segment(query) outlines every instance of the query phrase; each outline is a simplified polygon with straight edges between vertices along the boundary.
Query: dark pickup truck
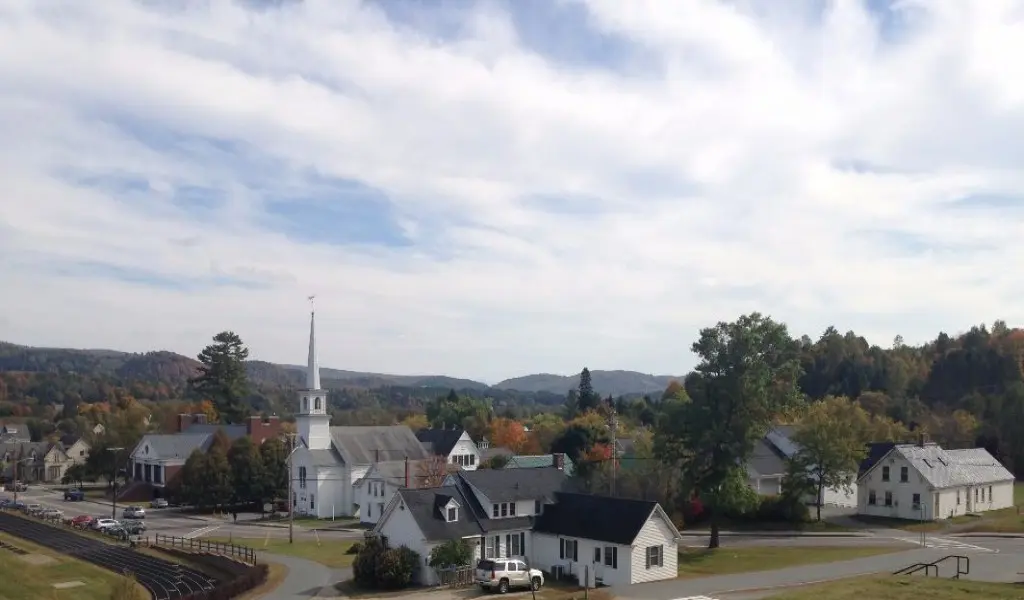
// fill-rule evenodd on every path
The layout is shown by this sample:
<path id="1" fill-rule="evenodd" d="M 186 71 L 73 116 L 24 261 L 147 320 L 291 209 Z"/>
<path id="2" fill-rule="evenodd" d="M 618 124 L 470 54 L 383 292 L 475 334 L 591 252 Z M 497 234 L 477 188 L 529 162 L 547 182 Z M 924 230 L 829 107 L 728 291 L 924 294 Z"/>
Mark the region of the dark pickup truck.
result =
<path id="1" fill-rule="evenodd" d="M 74 489 L 65 491 L 64 496 L 64 501 L 80 501 L 84 500 L 85 496 L 83 491 L 79 489 Z"/>

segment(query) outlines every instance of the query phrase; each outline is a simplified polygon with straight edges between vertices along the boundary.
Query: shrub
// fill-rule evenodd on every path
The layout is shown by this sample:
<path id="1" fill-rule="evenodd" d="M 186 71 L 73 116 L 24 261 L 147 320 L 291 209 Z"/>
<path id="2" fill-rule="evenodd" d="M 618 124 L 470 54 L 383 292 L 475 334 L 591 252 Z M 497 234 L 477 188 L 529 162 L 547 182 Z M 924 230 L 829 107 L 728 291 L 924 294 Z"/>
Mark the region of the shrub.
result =
<path id="1" fill-rule="evenodd" d="M 361 550 L 363 546 L 360 542 L 356 542 L 346 550 L 346 554 L 351 555 L 358 555 Z"/>
<path id="2" fill-rule="evenodd" d="M 372 537 L 365 540 L 357 554 L 353 562 L 353 577 L 356 583 L 361 587 L 369 589 L 376 587 L 377 574 L 376 573 L 376 567 L 379 557 L 385 550 L 383 542 L 380 538 Z"/>
<path id="3" fill-rule="evenodd" d="M 439 545 L 434 547 L 430 552 L 428 565 L 434 568 L 439 568 L 470 565 L 473 557 L 473 550 L 469 543 L 462 539 L 455 539 L 446 541 Z"/>
<path id="4" fill-rule="evenodd" d="M 396 549 L 388 549 L 377 556 L 375 588 L 390 590 L 401 589 L 407 587 L 412 583 L 415 570 L 419 564 L 419 555 L 407 547 L 403 546 Z"/>

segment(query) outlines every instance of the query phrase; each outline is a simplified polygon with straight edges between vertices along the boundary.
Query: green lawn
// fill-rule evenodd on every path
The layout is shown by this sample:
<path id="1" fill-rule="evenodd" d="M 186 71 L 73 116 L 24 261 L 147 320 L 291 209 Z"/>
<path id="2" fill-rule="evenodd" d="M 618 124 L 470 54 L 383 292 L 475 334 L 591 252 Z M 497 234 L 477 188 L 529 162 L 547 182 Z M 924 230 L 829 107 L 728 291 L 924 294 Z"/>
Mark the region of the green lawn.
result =
<path id="1" fill-rule="evenodd" d="M 1024 598 L 1024 587 L 1018 584 L 1000 584 L 938 578 L 914 577 L 897 577 L 889 575 L 856 578 L 809 586 L 771 596 L 772 600 L 917 600 L 924 598 L 931 600 L 1019 600 Z"/>
<path id="2" fill-rule="evenodd" d="M 768 521 L 761 522 L 755 521 L 731 521 L 725 520 L 720 526 L 721 531 L 797 531 L 820 532 L 845 532 L 854 531 L 854 529 L 825 521 L 806 521 L 802 522 Z M 685 531 L 709 531 L 710 527 L 706 522 L 694 527 L 685 527 Z"/>
<path id="3" fill-rule="evenodd" d="M 302 539 L 290 544 L 287 539 L 264 537 L 235 537 L 231 538 L 215 537 L 204 537 L 200 540 L 235 543 L 236 545 L 247 546 L 261 551 L 307 559 L 332 568 L 350 567 L 356 555 L 346 553 L 358 540 L 321 540 L 318 544 L 317 540 Z"/>
<path id="4" fill-rule="evenodd" d="M 681 578 L 690 578 L 779 569 L 794 566 L 849 560 L 899 551 L 903 549 L 889 546 L 882 547 L 864 546 L 826 546 L 770 547 L 753 546 L 733 548 L 725 547 L 712 550 L 704 549 L 683 550 L 679 555 L 678 573 Z"/>
<path id="5" fill-rule="evenodd" d="M 0 549 L 0 598 L 11 599 L 80 600 L 109 600 L 113 586 L 120 577 L 109 571 L 42 548 L 12 536 L 0 535 L 0 540 L 35 555 L 47 556 L 55 561 L 48 564 L 34 565 L 11 551 Z M 52 584 L 79 581 L 85 585 L 66 589 L 55 589 Z M 144 599 L 143 590 L 139 587 L 136 598 Z"/>

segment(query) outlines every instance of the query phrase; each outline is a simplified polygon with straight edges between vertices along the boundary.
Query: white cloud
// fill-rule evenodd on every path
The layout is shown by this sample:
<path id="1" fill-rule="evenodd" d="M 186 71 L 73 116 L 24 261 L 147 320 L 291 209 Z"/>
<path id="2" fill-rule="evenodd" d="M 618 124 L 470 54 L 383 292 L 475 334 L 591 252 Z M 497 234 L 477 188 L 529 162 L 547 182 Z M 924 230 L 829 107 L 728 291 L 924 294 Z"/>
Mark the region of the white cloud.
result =
<path id="1" fill-rule="evenodd" d="M 261 360 L 303 362 L 306 294 L 318 293 L 325 365 L 361 370 L 446 373 L 494 380 L 527 372 L 609 368 L 682 373 L 693 364 L 688 349 L 699 328 L 758 309 L 814 336 L 831 323 L 885 345 L 899 332 L 911 343 L 996 318 L 1019 321 L 1022 210 L 948 210 L 948 204 L 972 194 L 1024 198 L 1018 159 L 1024 149 L 1024 90 L 1017 56 L 1024 55 L 1024 1 L 909 3 L 898 32 L 854 1 L 837 1 L 823 17 L 809 3 L 587 0 L 588 27 L 626 40 L 652 64 L 638 71 L 566 64 L 531 50 L 499 3 L 444 18 L 460 35 L 443 37 L 423 26 L 431 13 L 417 15 L 418 27 L 391 21 L 373 4 L 316 0 L 255 11 L 222 1 L 158 10 L 125 0 L 94 2 L 13 0 L 0 9 L 0 168 L 5 187 L 0 206 L 0 338 L 31 344 L 198 351 L 215 331 L 237 329 Z M 265 201 L 275 191 L 303 197 L 313 175 L 359 181 L 386 194 L 413 246 L 392 248 L 310 243 L 263 229 Z M 229 200 L 218 212 L 197 213 L 173 204 L 173 191 L 187 184 L 215 191 Z M 191 284 L 177 289 L 119 281 L 80 265 L 103 265 Z M 264 282 L 260 289 L 198 286 L 220 277 Z M 117 189 L 103 183 L 130 176 L 145 185 Z"/>

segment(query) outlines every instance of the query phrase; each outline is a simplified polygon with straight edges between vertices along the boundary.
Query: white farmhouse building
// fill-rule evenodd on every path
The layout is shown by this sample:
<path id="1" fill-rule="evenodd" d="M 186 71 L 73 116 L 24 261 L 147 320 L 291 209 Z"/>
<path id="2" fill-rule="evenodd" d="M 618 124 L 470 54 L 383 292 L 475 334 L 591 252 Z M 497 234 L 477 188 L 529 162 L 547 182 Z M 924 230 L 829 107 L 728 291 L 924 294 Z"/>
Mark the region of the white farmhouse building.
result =
<path id="1" fill-rule="evenodd" d="M 679 533 L 658 503 L 576 493 L 571 479 L 560 468 L 550 467 L 526 469 L 461 471 L 448 476 L 443 487 L 424 489 L 399 489 L 373 531 L 385 537 L 390 546 L 406 545 L 425 559 L 416 580 L 423 585 L 437 584 L 437 575 L 426 563 L 432 549 L 445 541 L 462 538 L 474 546 L 474 559 L 523 558 L 533 567 L 555 574 L 573 574 L 604 585 L 622 585 L 676 578 L 677 570 Z"/>
<path id="2" fill-rule="evenodd" d="M 315 313 L 311 317 L 306 389 L 298 391 L 299 407 L 296 417 L 297 445 L 291 459 L 291 482 L 292 500 L 296 513 L 324 518 L 355 515 L 357 508 L 357 500 L 353 484 L 364 476 L 372 464 L 392 460 L 419 460 L 427 458 L 428 453 L 407 426 L 331 427 L 327 404 L 327 390 L 321 390 L 315 332 Z"/>
<path id="3" fill-rule="evenodd" d="M 464 470 L 476 470 L 481 462 L 481 452 L 468 433 L 464 429 L 455 427 L 451 429 L 439 428 L 422 429 L 416 432 L 416 437 L 431 454 L 445 458 L 446 462 L 459 467 Z"/>
<path id="4" fill-rule="evenodd" d="M 879 456 L 860 476 L 858 482 L 858 514 L 916 520 L 941 520 L 957 516 L 1007 508 L 1014 505 L 1014 476 L 997 460 L 983 448 L 956 450 L 945 450 L 933 443 L 893 444 L 884 455 Z"/>

